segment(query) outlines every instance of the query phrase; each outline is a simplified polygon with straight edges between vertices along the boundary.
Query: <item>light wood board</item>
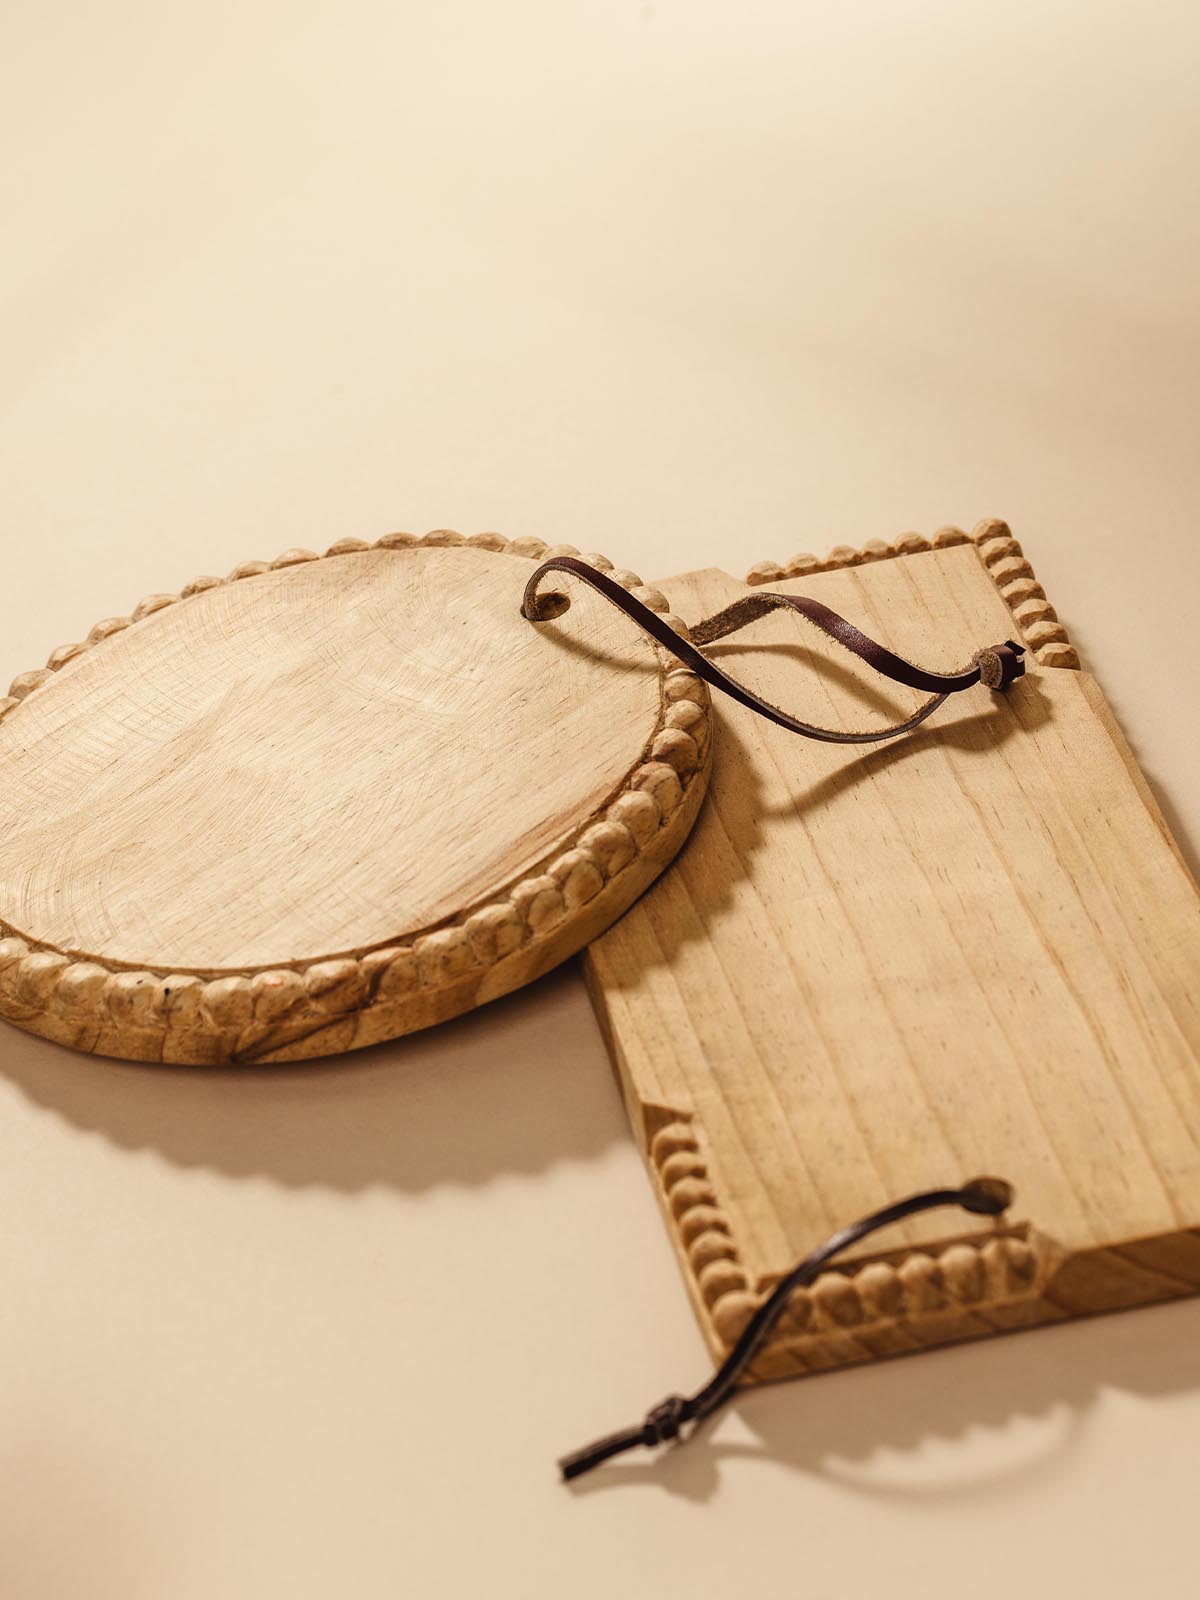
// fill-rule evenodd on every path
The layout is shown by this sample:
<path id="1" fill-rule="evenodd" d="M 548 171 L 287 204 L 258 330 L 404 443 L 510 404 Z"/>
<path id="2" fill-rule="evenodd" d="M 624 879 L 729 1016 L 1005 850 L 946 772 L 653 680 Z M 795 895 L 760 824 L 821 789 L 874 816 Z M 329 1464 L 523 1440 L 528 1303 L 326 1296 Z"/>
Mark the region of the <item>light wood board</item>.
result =
<path id="1" fill-rule="evenodd" d="M 519 614 L 523 589 L 543 542 L 441 532 L 338 543 L 323 559 L 303 550 L 157 596 L 52 655 L 46 669 L 20 677 L 0 706 L 0 1017 L 61 1043 L 95 1053 L 168 1063 L 276 1062 L 348 1050 L 440 1021 L 530 981 L 605 929 L 664 867 L 687 834 L 704 791 L 710 753 L 705 686 L 592 591 L 567 579 L 572 605 L 555 621 L 532 624 Z M 661 613 L 666 599 L 596 555 L 589 558 Z"/>
<path id="2" fill-rule="evenodd" d="M 587 953 L 587 975 L 693 1303 L 714 1356 L 722 1356 L 777 1278 L 837 1227 L 910 1192 L 992 1173 L 1014 1183 L 1018 1201 L 1000 1228 L 979 1232 L 949 1212 L 920 1219 L 800 1294 L 754 1373 L 774 1378 L 1196 1291 L 1200 1280 L 1200 900 L 1126 742 L 1007 526 L 988 522 L 975 531 L 904 540 L 752 569 L 749 581 L 815 595 L 922 665 L 947 667 L 1018 629 L 1030 649 L 1027 676 L 1002 697 L 979 688 L 953 698 L 913 736 L 868 751 L 795 739 L 723 699 L 716 711 L 716 758 L 707 806 L 672 871 Z M 917 698 L 880 681 L 793 614 L 776 612 L 718 650 L 723 666 L 796 714 L 849 727 L 892 720 Z M 746 592 L 733 578 L 708 570 L 663 583 L 674 609 L 694 622 Z"/>

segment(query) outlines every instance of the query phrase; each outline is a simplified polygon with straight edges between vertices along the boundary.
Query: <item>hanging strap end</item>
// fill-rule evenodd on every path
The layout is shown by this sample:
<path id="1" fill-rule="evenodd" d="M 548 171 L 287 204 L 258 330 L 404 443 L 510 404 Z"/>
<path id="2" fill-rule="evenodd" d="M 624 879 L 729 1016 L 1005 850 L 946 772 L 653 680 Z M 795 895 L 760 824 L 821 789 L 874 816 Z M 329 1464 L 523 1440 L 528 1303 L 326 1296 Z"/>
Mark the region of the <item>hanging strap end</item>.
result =
<path id="1" fill-rule="evenodd" d="M 670 1396 L 649 1411 L 641 1425 L 609 1435 L 560 1459 L 558 1465 L 564 1482 L 574 1479 L 614 1456 L 639 1446 L 650 1448 L 675 1440 L 691 1414 L 688 1401 L 678 1394 Z"/>
<path id="2" fill-rule="evenodd" d="M 996 692 L 1004 692 L 1019 678 L 1025 674 L 1025 647 L 1011 639 L 978 652 L 976 657 L 981 683 Z"/>

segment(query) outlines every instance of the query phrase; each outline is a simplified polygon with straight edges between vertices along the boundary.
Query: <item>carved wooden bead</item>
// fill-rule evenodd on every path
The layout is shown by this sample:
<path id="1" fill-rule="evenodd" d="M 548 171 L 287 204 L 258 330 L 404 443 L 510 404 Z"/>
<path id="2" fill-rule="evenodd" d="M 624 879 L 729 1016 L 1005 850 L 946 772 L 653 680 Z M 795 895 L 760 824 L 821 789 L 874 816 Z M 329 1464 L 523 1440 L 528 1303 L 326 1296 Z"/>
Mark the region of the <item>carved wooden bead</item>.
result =
<path id="1" fill-rule="evenodd" d="M 186 598 L 223 586 L 228 580 L 208 575 L 202 575 L 189 582 L 181 591 L 180 598 Z"/>
<path id="2" fill-rule="evenodd" d="M 825 1326 L 850 1327 L 859 1325 L 864 1319 L 861 1301 L 852 1281 L 839 1273 L 828 1272 L 821 1275 L 811 1287 L 809 1292 L 820 1323 Z"/>
<path id="3" fill-rule="evenodd" d="M 744 1290 L 748 1287 L 745 1272 L 733 1260 L 715 1260 L 702 1267 L 696 1275 L 701 1295 L 706 1305 L 712 1307 L 726 1295 Z"/>
<path id="4" fill-rule="evenodd" d="M 169 1028 L 182 1032 L 195 1032 L 200 1026 L 205 984 L 203 980 L 193 975 L 173 975 L 161 981 L 161 1010 Z"/>
<path id="5" fill-rule="evenodd" d="M 1024 557 L 1007 557 L 997 562 L 990 570 L 993 580 L 1003 593 L 1012 579 L 1033 577 L 1032 569 Z"/>
<path id="6" fill-rule="evenodd" d="M 233 569 L 229 576 L 231 581 L 236 581 L 261 575 L 271 570 L 271 564 L 260 561 L 249 561 L 241 564 Z"/>
<path id="7" fill-rule="evenodd" d="M 97 622 L 88 633 L 87 637 L 89 644 L 95 644 L 103 641 L 126 629 L 130 626 L 130 619 L 126 617 L 110 617 Z"/>
<path id="8" fill-rule="evenodd" d="M 1013 607 L 1013 616 L 1024 631 L 1040 622 L 1057 622 L 1057 615 L 1053 607 L 1047 600 L 1031 598 Z"/>
<path id="9" fill-rule="evenodd" d="M 411 948 L 403 946 L 377 953 L 381 968 L 376 986 L 377 995 L 384 1002 L 394 1001 L 413 992 L 419 985 L 419 974 L 415 956 Z"/>
<path id="10" fill-rule="evenodd" d="M 948 525 L 936 530 L 932 538 L 932 544 L 934 549 L 944 549 L 963 545 L 971 542 L 969 537 L 962 529 L 952 525 Z"/>
<path id="11" fill-rule="evenodd" d="M 327 1013 L 339 1014 L 356 1009 L 366 997 L 367 986 L 366 977 L 358 961 L 346 958 L 315 963 L 307 968 L 304 974 L 304 985 L 309 999 Z"/>
<path id="12" fill-rule="evenodd" d="M 675 1122 L 664 1125 L 650 1140 L 650 1153 L 652 1161 L 661 1169 L 662 1163 L 673 1153 L 680 1150 L 695 1151 L 697 1147 L 694 1132 L 687 1123 Z"/>
<path id="13" fill-rule="evenodd" d="M 668 706 L 664 719 L 665 727 L 687 733 L 696 743 L 698 750 L 703 748 L 703 743 L 707 736 L 707 719 L 701 707 L 693 701 L 684 699 L 674 702 Z"/>
<path id="14" fill-rule="evenodd" d="M 543 561 L 560 557 L 579 558 L 580 553 L 576 546 L 568 543 L 561 543 L 547 546 L 542 556 Z"/>
<path id="15" fill-rule="evenodd" d="M 506 901 L 484 907 L 470 916 L 465 923 L 468 938 L 477 959 L 483 964 L 491 964 L 514 952 L 522 943 L 525 936 L 525 926 L 515 907 Z"/>
<path id="16" fill-rule="evenodd" d="M 779 564 L 769 561 L 762 561 L 749 568 L 744 581 L 751 586 L 757 586 L 781 581 L 786 575 L 784 570 Z"/>
<path id="17" fill-rule="evenodd" d="M 548 875 L 558 884 L 567 910 L 573 909 L 593 899 L 603 888 L 603 878 L 599 869 L 586 850 L 576 848 L 560 857 L 548 868 Z"/>
<path id="18" fill-rule="evenodd" d="M 59 670 L 70 661 L 75 659 L 89 647 L 84 643 L 77 642 L 58 647 L 51 654 L 47 661 L 47 669 L 53 672 Z"/>
<path id="19" fill-rule="evenodd" d="M 327 557 L 336 557 L 341 555 L 355 553 L 371 549 L 369 542 L 356 538 L 343 538 L 330 546 L 325 553 Z"/>
<path id="20" fill-rule="evenodd" d="M 614 820 L 607 819 L 584 831 L 579 844 L 589 852 L 606 877 L 612 877 L 632 860 L 637 851 L 637 845 L 630 831 L 625 825 Z"/>
<path id="21" fill-rule="evenodd" d="M 917 1316 L 940 1308 L 944 1305 L 944 1296 L 939 1268 L 935 1260 L 925 1252 L 915 1252 L 908 1255 L 896 1270 L 904 1289 L 906 1315 Z"/>
<path id="22" fill-rule="evenodd" d="M 854 566 L 859 564 L 861 559 L 860 552 L 856 548 L 846 544 L 842 544 L 831 549 L 824 564 L 825 568 L 829 570 L 836 570 Z"/>
<path id="23" fill-rule="evenodd" d="M 707 1170 L 704 1162 L 697 1149 L 681 1149 L 670 1154 L 662 1162 L 659 1170 L 663 1184 L 669 1188 L 685 1177 L 707 1178 Z"/>
<path id="24" fill-rule="evenodd" d="M 689 629 L 687 624 L 681 617 L 669 612 L 660 614 L 660 620 L 674 632 L 685 640 L 689 639 Z"/>
<path id="25" fill-rule="evenodd" d="M 672 767 L 661 761 L 653 761 L 642 764 L 634 773 L 631 779 L 631 787 L 636 791 L 649 794 L 657 804 L 661 816 L 666 817 L 681 803 L 682 792 L 678 776 Z"/>
<path id="26" fill-rule="evenodd" d="M 506 537 L 496 532 L 482 532 L 470 536 L 466 541 L 468 545 L 498 553 L 506 552 L 509 542 Z"/>
<path id="27" fill-rule="evenodd" d="M 375 541 L 375 547 L 394 550 L 401 550 L 409 548 L 417 544 L 417 536 L 411 532 L 401 531 L 395 531 L 384 535 Z"/>
<path id="28" fill-rule="evenodd" d="M 810 553 L 799 553 L 788 560 L 784 573 L 785 577 L 798 577 L 807 576 L 821 570 L 823 564 L 818 557 Z"/>
<path id="29" fill-rule="evenodd" d="M 1017 577 L 1009 580 L 1004 584 L 1001 591 L 1007 603 L 1013 608 L 1025 601 L 1032 599 L 1047 599 L 1043 588 L 1033 577 Z"/>
<path id="30" fill-rule="evenodd" d="M 978 543 L 991 538 L 1008 537 L 1012 534 L 1008 524 L 1003 519 L 986 519 L 977 524 L 973 531 L 972 536 Z"/>
<path id="31" fill-rule="evenodd" d="M 614 565 L 606 556 L 593 552 L 586 552 L 582 558 L 591 566 L 601 571 L 610 572 Z"/>
<path id="32" fill-rule="evenodd" d="M 110 976 L 109 970 L 93 963 L 77 962 L 72 964 L 61 974 L 55 993 L 55 1004 L 58 1010 L 68 1017 L 79 1015 L 89 1018 L 95 1015 L 102 994 Z"/>
<path id="33" fill-rule="evenodd" d="M 713 1327 L 726 1346 L 734 1344 L 749 1322 L 759 1303 L 753 1294 L 744 1291 L 726 1294 L 712 1310 Z"/>
<path id="34" fill-rule="evenodd" d="M 668 612 L 670 608 L 667 598 L 659 589 L 643 585 L 633 589 L 631 592 L 634 597 L 651 610 L 658 613 Z"/>
<path id="35" fill-rule="evenodd" d="M 19 938 L 11 937 L 0 938 L 0 974 L 24 959 L 29 952 L 29 945 Z"/>
<path id="36" fill-rule="evenodd" d="M 420 542 L 426 546 L 439 547 L 456 547 L 465 543 L 464 536 L 455 530 L 447 529 L 435 529 L 425 534 Z"/>
<path id="37" fill-rule="evenodd" d="M 908 532 L 901 535 L 892 542 L 892 549 L 898 555 L 906 555 L 926 552 L 932 548 L 930 541 L 918 532 Z"/>
<path id="38" fill-rule="evenodd" d="M 642 586 L 642 580 L 640 576 L 628 569 L 613 567 L 608 574 L 610 579 L 630 591 L 636 590 Z"/>
<path id="39" fill-rule="evenodd" d="M 256 974 L 251 980 L 252 1009 L 255 1020 L 261 1023 L 270 1023 L 285 1015 L 296 1006 L 307 1000 L 308 994 L 304 979 L 295 970 L 281 969 Z"/>
<path id="40" fill-rule="evenodd" d="M 414 941 L 413 950 L 422 980 L 432 986 L 452 981 L 470 971 L 476 964 L 476 956 L 464 927 L 451 927 L 433 932 Z"/>
<path id="41" fill-rule="evenodd" d="M 285 551 L 276 558 L 270 564 L 271 569 L 281 569 L 320 559 L 316 553 L 303 547 L 294 547 Z"/>
<path id="42" fill-rule="evenodd" d="M 705 687 L 697 675 L 686 669 L 680 669 L 669 672 L 664 681 L 664 690 L 666 698 L 671 701 L 688 700 L 700 706 L 705 704 L 706 694 Z"/>
<path id="43" fill-rule="evenodd" d="M 902 1314 L 904 1297 L 903 1285 L 893 1266 L 882 1262 L 873 1262 L 865 1265 L 856 1275 L 854 1281 L 867 1316 L 871 1320 L 891 1320 Z"/>
<path id="44" fill-rule="evenodd" d="M 1067 642 L 1047 644 L 1038 650 L 1036 659 L 1042 667 L 1063 667 L 1078 670 L 1080 663 L 1076 650 Z"/>
<path id="45" fill-rule="evenodd" d="M 15 697 L 10 696 L 6 696 L 0 699 L 0 720 L 21 702 Z"/>
<path id="46" fill-rule="evenodd" d="M 9 690 L 9 697 L 19 701 L 24 699 L 35 690 L 50 679 L 53 675 L 49 668 L 19 674 L 13 681 Z"/>
<path id="47" fill-rule="evenodd" d="M 793 1338 L 805 1335 L 811 1328 L 815 1319 L 814 1307 L 811 1295 L 807 1289 L 802 1288 L 793 1292 L 789 1298 L 780 1320 L 780 1329 L 783 1336 Z"/>
<path id="48" fill-rule="evenodd" d="M 566 910 L 561 891 L 553 878 L 544 875 L 526 880 L 514 888 L 511 893 L 512 902 L 533 935 L 544 933 L 560 921 Z"/>
<path id="49" fill-rule="evenodd" d="M 41 1010 L 48 1006 L 64 972 L 70 964 L 69 958 L 56 952 L 36 951 L 12 966 L 5 975 L 10 981 L 12 992 L 18 1006 Z"/>
<path id="50" fill-rule="evenodd" d="M 154 1027 L 158 1022 L 163 1000 L 162 981 L 153 974 L 144 972 L 120 972 L 112 976 L 105 992 L 105 998 L 109 1014 L 115 1023 L 126 1026 L 146 1028 Z"/>
<path id="51" fill-rule="evenodd" d="M 992 568 L 1004 559 L 1022 558 L 1023 552 L 1018 542 L 1010 536 L 984 539 L 977 546 L 981 558 L 986 566 Z"/>
<path id="52" fill-rule="evenodd" d="M 713 1206 L 716 1202 L 712 1189 L 706 1178 L 696 1177 L 687 1177 L 680 1180 L 672 1186 L 668 1196 L 668 1202 L 672 1215 L 677 1218 L 692 1207 L 702 1205 Z"/>
<path id="53" fill-rule="evenodd" d="M 625 826 L 640 849 L 650 842 L 657 832 L 660 824 L 659 808 L 652 795 L 632 789 L 617 799 L 607 810 L 606 818 Z"/>
<path id="54" fill-rule="evenodd" d="M 969 1305 L 978 1303 L 984 1297 L 985 1287 L 984 1265 L 977 1250 L 969 1244 L 952 1245 L 941 1253 L 939 1263 L 946 1289 L 955 1301 Z"/>
<path id="55" fill-rule="evenodd" d="M 860 553 L 864 562 L 889 558 L 892 554 L 891 548 L 883 539 L 872 539 L 865 543 Z"/>
<path id="56" fill-rule="evenodd" d="M 21 996 L 20 989 L 20 981 L 24 964 L 23 960 L 0 966 L 0 997 L 10 1015 L 16 1014 L 23 1020 L 31 1009 Z"/>
<path id="57" fill-rule="evenodd" d="M 1034 1251 L 1026 1241 L 1014 1238 L 1005 1240 L 1005 1249 L 1008 1285 L 1011 1292 L 1022 1293 L 1030 1288 L 1035 1280 L 1037 1268 L 1037 1258 Z"/>
<path id="58" fill-rule="evenodd" d="M 688 1258 L 693 1271 L 698 1273 L 706 1266 L 715 1261 L 722 1260 L 732 1260 L 736 1258 L 736 1251 L 729 1234 L 712 1229 L 708 1229 L 699 1233 L 688 1249 Z"/>
<path id="59" fill-rule="evenodd" d="M 532 536 L 525 536 L 514 540 L 508 545 L 508 553 L 523 558 L 535 560 L 541 560 L 547 547 L 545 541 Z"/>
<path id="60" fill-rule="evenodd" d="M 177 602 L 177 598 L 174 594 L 157 593 L 144 597 L 135 607 L 131 616 L 132 622 L 137 622 Z"/>
<path id="61" fill-rule="evenodd" d="M 206 984 L 202 1001 L 203 1010 L 217 1029 L 226 1032 L 244 1029 L 252 1020 L 253 1006 L 250 981 L 247 977 L 235 976 L 218 979 Z"/>
<path id="62" fill-rule="evenodd" d="M 984 1273 L 986 1298 L 990 1301 L 1000 1301 L 1006 1299 L 1009 1294 L 1007 1267 L 1006 1239 L 1002 1236 L 995 1236 L 983 1242 L 978 1251 Z"/>
<path id="63" fill-rule="evenodd" d="M 696 769 L 699 762 L 700 752 L 695 740 L 683 730 L 673 727 L 664 727 L 656 736 L 651 745 L 651 755 L 655 762 L 663 762 L 683 777 Z"/>
<path id="64" fill-rule="evenodd" d="M 1034 623 L 1023 630 L 1025 640 L 1031 649 L 1039 651 L 1043 646 L 1056 643 L 1065 644 L 1069 642 L 1066 630 L 1060 622 L 1047 620 Z"/>
<path id="65" fill-rule="evenodd" d="M 728 1225 L 724 1215 L 716 1206 L 706 1204 L 692 1206 L 676 1223 L 678 1235 L 686 1248 L 703 1234 L 728 1232 Z"/>

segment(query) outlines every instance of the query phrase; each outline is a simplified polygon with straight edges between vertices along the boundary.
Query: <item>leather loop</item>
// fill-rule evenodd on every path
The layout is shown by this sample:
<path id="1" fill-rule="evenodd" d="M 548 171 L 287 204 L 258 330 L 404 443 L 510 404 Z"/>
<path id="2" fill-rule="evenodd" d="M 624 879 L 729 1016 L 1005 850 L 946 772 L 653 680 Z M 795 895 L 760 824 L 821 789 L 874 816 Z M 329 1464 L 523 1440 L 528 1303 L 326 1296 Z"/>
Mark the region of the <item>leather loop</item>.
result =
<path id="1" fill-rule="evenodd" d="M 772 722 L 802 736 L 825 742 L 856 744 L 879 742 L 911 731 L 936 710 L 948 695 L 983 683 L 1001 692 L 1024 673 L 1023 647 L 1011 640 L 979 651 L 967 667 L 943 674 L 914 665 L 874 640 L 843 617 L 812 597 L 755 591 L 690 628 L 691 640 L 684 640 L 666 621 L 608 576 L 578 558 L 561 556 L 543 562 L 530 577 L 523 594 L 522 615 L 531 622 L 548 622 L 569 609 L 569 596 L 540 592 L 543 579 L 558 570 L 581 579 L 625 613 L 660 644 L 714 688 Z M 881 675 L 930 695 L 909 717 L 886 728 L 857 731 L 829 729 L 805 722 L 768 702 L 725 673 L 701 648 L 782 607 L 798 613 Z"/>
<path id="2" fill-rule="evenodd" d="M 642 1442 L 650 1448 L 673 1440 L 678 1437 L 682 1426 L 689 1419 L 685 1399 L 677 1394 L 669 1397 L 647 1413 L 642 1430 Z"/>
<path id="3" fill-rule="evenodd" d="M 946 1206 L 957 1206 L 976 1216 L 999 1217 L 1013 1201 L 1013 1189 L 1004 1179 L 980 1176 L 958 1187 L 924 1191 L 877 1211 L 832 1235 L 787 1273 L 758 1307 L 726 1358 L 708 1383 L 690 1397 L 671 1395 L 648 1413 L 643 1424 L 605 1437 L 560 1459 L 559 1467 L 564 1482 L 575 1478 L 614 1456 L 640 1445 L 652 1448 L 678 1438 L 684 1423 L 700 1422 L 732 1399 L 739 1381 L 767 1339 L 795 1290 L 811 1284 L 832 1259 L 870 1234 L 922 1212 Z"/>

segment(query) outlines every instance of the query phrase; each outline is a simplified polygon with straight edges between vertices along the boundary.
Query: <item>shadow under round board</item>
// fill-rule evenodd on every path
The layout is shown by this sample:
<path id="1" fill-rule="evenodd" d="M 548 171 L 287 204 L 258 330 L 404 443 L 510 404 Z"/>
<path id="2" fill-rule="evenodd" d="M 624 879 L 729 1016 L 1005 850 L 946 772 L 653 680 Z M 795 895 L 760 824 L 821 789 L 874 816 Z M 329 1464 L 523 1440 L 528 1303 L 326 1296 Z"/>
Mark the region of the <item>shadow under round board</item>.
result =
<path id="1" fill-rule="evenodd" d="M 352 1050 L 443 1021 L 530 982 L 606 930 L 666 866 L 688 835 L 706 786 L 712 748 L 707 687 L 596 595 L 573 585 L 569 628 L 521 617 L 522 590 L 543 542 L 441 533 L 336 544 L 323 559 L 301 550 L 143 601 L 130 618 L 99 623 L 84 644 L 56 650 L 45 670 L 18 678 L 0 713 L 0 1017 L 76 1050 L 140 1061 L 193 1064 L 285 1062 Z M 587 557 L 659 612 L 667 602 L 598 555 Z"/>

